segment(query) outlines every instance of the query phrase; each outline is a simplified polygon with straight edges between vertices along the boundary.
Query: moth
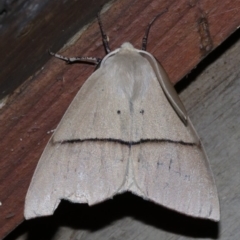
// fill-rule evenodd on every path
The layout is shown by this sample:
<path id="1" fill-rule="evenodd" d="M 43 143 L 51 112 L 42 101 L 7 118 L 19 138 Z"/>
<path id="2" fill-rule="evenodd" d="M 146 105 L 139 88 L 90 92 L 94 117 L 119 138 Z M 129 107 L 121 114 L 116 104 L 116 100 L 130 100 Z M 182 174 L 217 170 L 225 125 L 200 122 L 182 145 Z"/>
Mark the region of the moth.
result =
<path id="1" fill-rule="evenodd" d="M 91 205 L 101 202 L 125 191 L 129 191 L 150 201 L 189 216 L 219 221 L 220 215 L 217 191 L 205 151 L 181 101 L 170 81 L 164 69 L 150 53 L 146 51 L 147 40 L 150 28 L 160 13 L 148 25 L 143 41 L 142 50 L 136 49 L 129 42 L 124 43 L 116 50 L 110 51 L 108 39 L 104 31 L 98 14 L 98 21 L 102 35 L 103 43 L 107 54 L 103 59 L 88 57 L 69 58 L 52 53 L 55 57 L 68 62 L 90 62 L 98 65 L 97 69 L 87 80 L 79 91 L 64 115 L 57 128 L 47 145 L 40 159 L 34 174 L 26 197 L 24 213 L 26 219 L 53 214 L 62 199 L 77 203 L 87 203 Z"/>

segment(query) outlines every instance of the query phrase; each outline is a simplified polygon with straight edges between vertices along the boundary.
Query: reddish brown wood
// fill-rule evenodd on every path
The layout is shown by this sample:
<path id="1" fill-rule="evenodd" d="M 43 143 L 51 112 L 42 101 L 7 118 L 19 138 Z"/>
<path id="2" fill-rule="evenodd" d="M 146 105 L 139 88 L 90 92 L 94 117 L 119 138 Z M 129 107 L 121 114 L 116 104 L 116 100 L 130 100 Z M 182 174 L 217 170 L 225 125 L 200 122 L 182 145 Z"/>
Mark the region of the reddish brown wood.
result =
<path id="1" fill-rule="evenodd" d="M 1 150 L 0 155 L 0 200 L 2 204 L 0 208 L 0 238 L 6 235 L 23 220 L 23 209 L 26 192 L 38 160 L 51 134 L 47 132 L 55 128 L 69 104 L 83 83 L 94 69 L 92 66 L 81 64 L 68 65 L 56 59 L 52 58 L 44 67 L 29 78 L 9 97 L 6 104 L 1 110 L 0 121 Z M 141 47 L 141 40 L 147 24 L 156 14 L 168 8 L 167 12 L 157 20 L 152 28 L 149 36 L 148 51 L 154 55 L 163 65 L 170 77 L 171 81 L 175 83 L 192 70 L 199 62 L 205 56 L 225 40 L 240 24 L 240 16 L 238 12 L 240 1 L 227 0 L 223 1 L 193 0 L 175 0 L 169 1 L 147 0 L 137 1 L 121 0 L 113 3 L 109 10 L 102 15 L 102 20 L 106 31 L 110 39 L 110 45 L 113 50 L 125 41 L 129 41 L 136 47 Z M 91 56 L 104 57 L 104 52 L 97 23 L 95 21 L 81 36 L 74 44 L 66 48 L 61 53 L 67 56 Z M 14 57 L 3 64 L 12 68 L 24 62 L 15 62 Z M 47 20 L 53 32 L 56 26 L 61 24 L 64 18 L 60 18 L 53 23 Z M 34 30 L 40 38 L 42 28 L 35 25 Z M 41 56 L 47 49 L 47 45 L 41 45 L 41 51 L 37 50 Z M 61 38 L 61 34 L 54 34 L 53 45 Z M 9 53 L 13 55 L 18 49 L 16 45 Z M 52 9 L 48 16 L 60 14 Z M 21 53 L 22 61 L 29 55 Z M 33 39 L 26 38 L 25 45 Z M 72 4 L 72 8 L 77 7 Z"/>

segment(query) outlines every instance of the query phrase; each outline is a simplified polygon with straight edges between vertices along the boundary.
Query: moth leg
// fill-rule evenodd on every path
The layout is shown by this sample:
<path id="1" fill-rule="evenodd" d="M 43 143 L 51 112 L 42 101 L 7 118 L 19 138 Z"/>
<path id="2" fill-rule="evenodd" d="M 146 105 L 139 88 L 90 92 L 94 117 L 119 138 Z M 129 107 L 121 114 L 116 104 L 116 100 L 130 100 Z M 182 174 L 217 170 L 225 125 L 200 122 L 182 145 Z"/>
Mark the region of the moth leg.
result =
<path id="1" fill-rule="evenodd" d="M 142 40 L 142 50 L 146 51 L 148 38 L 149 32 L 151 27 L 157 18 L 164 14 L 164 13 L 168 11 L 168 9 L 165 9 L 165 10 L 161 12 L 152 19 L 150 23 L 149 23 L 144 36 Z"/>
<path id="2" fill-rule="evenodd" d="M 97 16 L 98 22 L 100 29 L 102 37 L 103 44 L 106 52 L 107 53 L 111 52 L 109 45 L 109 39 L 105 32 L 104 33 L 103 27 L 100 16 L 100 13 L 98 13 Z"/>
<path id="3" fill-rule="evenodd" d="M 100 58 L 92 57 L 70 57 L 70 58 L 54 53 L 49 50 L 49 54 L 59 59 L 67 62 L 68 63 L 83 62 L 96 64 L 96 65 L 100 63 L 101 61 L 101 59 Z"/>

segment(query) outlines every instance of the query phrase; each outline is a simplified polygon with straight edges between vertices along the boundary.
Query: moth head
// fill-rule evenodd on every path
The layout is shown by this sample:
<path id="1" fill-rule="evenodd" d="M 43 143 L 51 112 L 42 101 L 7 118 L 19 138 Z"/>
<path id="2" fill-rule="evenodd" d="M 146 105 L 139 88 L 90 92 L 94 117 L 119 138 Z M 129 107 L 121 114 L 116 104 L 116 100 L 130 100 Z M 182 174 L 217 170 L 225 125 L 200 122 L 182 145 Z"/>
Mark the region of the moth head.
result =
<path id="1" fill-rule="evenodd" d="M 123 49 L 134 49 L 133 45 L 131 44 L 132 43 L 126 42 L 122 44 L 120 48 Z"/>

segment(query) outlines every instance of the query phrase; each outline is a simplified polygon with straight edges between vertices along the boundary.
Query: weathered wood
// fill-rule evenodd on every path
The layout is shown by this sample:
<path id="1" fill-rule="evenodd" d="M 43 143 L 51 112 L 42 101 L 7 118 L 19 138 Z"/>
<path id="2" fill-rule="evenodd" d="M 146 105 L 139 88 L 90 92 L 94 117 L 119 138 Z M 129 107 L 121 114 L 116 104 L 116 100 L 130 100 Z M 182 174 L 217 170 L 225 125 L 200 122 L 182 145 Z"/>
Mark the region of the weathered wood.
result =
<path id="1" fill-rule="evenodd" d="M 23 207 L 25 194 L 37 162 L 50 136 L 48 132 L 55 128 L 67 107 L 84 81 L 94 69 L 90 66 L 75 64 L 70 66 L 55 59 L 51 59 L 44 67 L 30 78 L 9 97 L 7 103 L 1 110 L 1 118 L 0 134 L 1 138 L 0 167 L 0 200 L 3 204 L 0 208 L 0 237 L 4 236 L 23 220 Z M 123 41 L 130 41 L 138 48 L 146 26 L 150 19 L 163 9 L 168 8 L 168 12 L 157 21 L 150 32 L 148 50 L 163 64 L 171 79 L 175 83 L 193 69 L 201 59 L 227 38 L 240 24 L 240 16 L 238 12 L 240 1 L 188 1 L 184 0 L 176 1 L 170 1 L 144 0 L 139 2 L 123 0 L 114 2 L 102 16 L 103 23 L 110 38 L 110 45 L 113 49 L 119 46 Z M 68 56 L 82 55 L 87 56 L 104 56 L 99 30 L 95 21 L 80 37 L 75 37 L 75 42 L 67 45 L 61 53 Z M 110 212 L 109 219 L 101 224 L 100 218 L 100 233 L 110 227 L 113 220 L 118 222 L 113 234 L 123 234 L 118 238 L 127 239 L 129 234 L 139 234 L 139 239 L 143 239 L 147 226 L 143 227 L 145 215 L 141 213 L 139 217 L 141 221 L 132 223 L 133 220 L 126 211 L 124 221 L 113 216 L 115 212 Z M 206 84 L 204 90 L 200 95 L 197 90 L 184 98 L 191 116 L 201 136 L 201 131 L 195 118 L 201 120 L 201 124 L 205 124 L 203 117 L 206 116 L 205 109 L 201 108 L 201 104 L 208 104 L 208 99 L 214 86 Z M 165 226 L 166 219 L 162 216 L 167 216 L 164 209 L 157 210 L 143 201 L 130 198 L 133 207 L 135 201 L 140 201 L 138 210 L 149 209 L 150 213 L 158 212 L 161 220 L 159 225 L 148 216 L 146 221 L 158 237 L 159 228 L 171 230 L 170 222 L 178 223 L 179 218 L 173 213 Z M 213 147 L 223 146 L 213 136 L 219 137 L 216 130 L 221 131 L 215 125 L 213 133 L 210 117 L 202 129 L 211 136 L 209 144 Z M 86 229 L 94 229 L 95 216 L 97 211 L 104 215 L 100 206 L 91 209 L 93 223 Z M 199 221 L 185 220 L 185 228 L 193 225 L 198 228 Z M 86 205 L 80 208 L 79 216 L 83 212 L 87 214 L 89 209 Z M 41 45 L 41 57 L 50 45 Z M 62 35 L 58 33 L 52 41 L 54 46 Z M 5 68 L 9 63 L 12 68 L 18 63 L 11 64 L 12 57 L 5 64 Z M 161 236 L 173 239 L 169 233 L 163 232 Z M 224 163 L 229 162 L 224 159 L 221 165 L 222 172 L 226 169 Z M 220 119 L 221 108 L 219 104 L 216 109 L 220 111 L 215 117 Z M 228 194 L 225 187 L 230 185 L 224 185 L 222 196 Z M 61 24 L 62 18 L 52 26 L 53 30 L 57 24 Z M 200 109 L 196 116 L 191 112 L 195 109 Z M 120 208 L 122 199 L 119 204 L 115 203 L 114 207 Z M 224 119 L 230 123 L 236 119 Z M 215 102 L 209 105 L 214 109 Z M 21 70 L 24 65 L 23 58 L 19 64 L 23 64 Z M 238 137 L 236 128 L 234 137 Z M 137 227 L 130 228 L 131 223 Z M 225 102 L 226 106 L 222 111 L 229 108 Z M 220 80 L 216 80 L 213 84 L 217 84 Z M 221 93 L 216 101 L 220 101 Z M 210 155 L 211 162 L 215 158 Z M 213 96 L 218 97 L 218 91 Z M 107 207 L 102 209 L 109 209 L 109 201 Z M 82 230 L 82 225 L 76 225 Z M 216 233 L 213 229 L 212 237 Z M 11 56 L 15 53 L 10 50 Z M 233 98 L 227 103 L 231 104 Z M 53 46 L 53 50 L 59 49 Z M 187 105 L 193 102 L 195 105 Z M 238 149 L 234 149 L 236 155 Z M 218 178 L 218 172 L 214 173 Z M 236 96 L 237 91 L 232 93 Z M 127 205 L 128 201 L 122 202 Z M 105 239 L 110 237 L 104 235 Z M 207 143 L 203 136 L 203 141 Z M 144 230 L 139 230 L 139 226 Z"/>
<path id="2" fill-rule="evenodd" d="M 221 220 L 220 225 L 205 221 L 188 218 L 167 210 L 130 194 L 117 195 L 113 200 L 91 207 L 85 205 L 63 202 L 53 217 L 29 221 L 26 222 L 11 235 L 7 240 L 15 240 L 19 236 L 18 240 L 27 239 L 25 233 L 30 233 L 33 240 L 40 236 L 44 239 L 53 239 L 57 240 L 64 239 L 98 240 L 105 239 L 136 239 L 141 240 L 148 239 L 152 240 L 159 239 L 183 240 L 192 239 L 212 239 L 212 238 L 238 240 L 240 235 L 240 189 L 239 185 L 240 181 L 239 141 L 240 135 L 240 103 L 239 99 L 240 85 L 240 71 L 239 64 L 240 39 L 239 32 L 231 37 L 220 47 L 212 53 L 182 82 L 188 86 L 180 95 L 201 138 L 208 154 L 218 189 L 221 206 Z"/>
<path id="3" fill-rule="evenodd" d="M 46 0 L 37 0 L 31 1 L 28 0 L 24 1 L 0 1 L 5 3 L 5 11 L 3 16 L 1 16 L 0 52 L 1 59 L 0 64 L 1 73 L 0 84 L 0 99 L 10 94 L 28 78 L 36 73 L 51 56 L 46 53 L 48 49 L 53 47 L 57 49 L 61 48 L 71 36 L 77 32 L 82 27 L 94 19 L 102 4 L 110 0 L 100 0 L 96 1 L 92 0 L 70 1 Z"/>

